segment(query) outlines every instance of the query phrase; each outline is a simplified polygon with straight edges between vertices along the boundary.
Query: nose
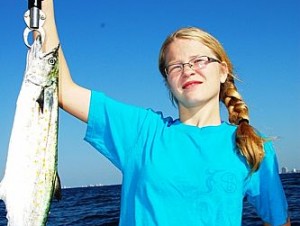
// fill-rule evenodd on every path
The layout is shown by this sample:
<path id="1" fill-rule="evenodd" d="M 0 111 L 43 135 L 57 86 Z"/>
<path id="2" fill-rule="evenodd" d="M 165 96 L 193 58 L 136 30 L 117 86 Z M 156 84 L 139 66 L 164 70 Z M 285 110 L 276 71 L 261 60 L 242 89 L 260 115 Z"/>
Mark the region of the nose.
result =
<path id="1" fill-rule="evenodd" d="M 184 71 L 185 65 L 188 65 L 191 70 L 193 67 L 193 63 L 192 65 L 189 61 L 188 63 L 184 63 L 183 62 L 182 67 Z"/>
<path id="2" fill-rule="evenodd" d="M 193 65 L 194 64 L 189 63 L 185 63 L 183 64 L 182 65 L 182 72 L 184 76 L 189 76 L 194 74 Z M 184 69 L 187 68 L 184 66 L 188 65 L 188 70 Z"/>

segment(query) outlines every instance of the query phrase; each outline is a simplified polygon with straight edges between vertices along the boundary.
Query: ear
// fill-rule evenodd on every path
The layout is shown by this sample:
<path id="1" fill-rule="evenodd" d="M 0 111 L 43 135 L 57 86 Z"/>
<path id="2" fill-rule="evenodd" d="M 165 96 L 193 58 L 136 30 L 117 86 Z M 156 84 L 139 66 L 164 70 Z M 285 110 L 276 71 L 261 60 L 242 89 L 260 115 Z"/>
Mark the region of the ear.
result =
<path id="1" fill-rule="evenodd" d="M 223 61 L 223 62 L 220 63 L 220 81 L 221 83 L 225 83 L 226 80 L 229 72 L 228 73 L 228 68 L 227 63 Z"/>

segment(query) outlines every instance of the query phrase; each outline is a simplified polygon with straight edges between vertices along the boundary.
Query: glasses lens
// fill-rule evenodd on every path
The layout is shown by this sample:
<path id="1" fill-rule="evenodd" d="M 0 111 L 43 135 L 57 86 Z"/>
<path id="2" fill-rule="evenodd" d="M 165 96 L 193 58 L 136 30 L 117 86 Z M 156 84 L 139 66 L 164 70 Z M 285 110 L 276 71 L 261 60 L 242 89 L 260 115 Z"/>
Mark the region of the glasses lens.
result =
<path id="1" fill-rule="evenodd" d="M 199 57 L 193 60 L 192 63 L 193 64 L 195 69 L 200 69 L 205 67 L 209 60 L 208 57 L 202 56 L 204 57 Z"/>
<path id="2" fill-rule="evenodd" d="M 176 64 L 168 66 L 166 70 L 168 75 L 172 76 L 176 75 L 181 74 L 182 70 L 182 65 L 180 64 Z"/>

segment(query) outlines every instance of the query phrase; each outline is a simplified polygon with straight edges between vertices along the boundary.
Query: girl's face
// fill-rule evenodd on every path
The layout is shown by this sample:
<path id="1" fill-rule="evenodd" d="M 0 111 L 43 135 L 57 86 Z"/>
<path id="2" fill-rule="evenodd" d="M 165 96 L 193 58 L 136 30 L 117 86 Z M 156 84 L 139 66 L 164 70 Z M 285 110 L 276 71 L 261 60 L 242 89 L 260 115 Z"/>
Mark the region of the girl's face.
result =
<path id="1" fill-rule="evenodd" d="M 167 75 L 167 82 L 172 93 L 178 102 L 178 107 L 190 108 L 206 106 L 208 104 L 219 104 L 219 100 L 220 84 L 225 82 L 228 72 L 226 63 L 222 62 L 210 62 L 197 69 L 197 66 L 191 67 L 187 63 L 183 67 L 182 73 L 171 73 Z M 183 39 L 176 39 L 166 48 L 166 65 L 169 66 L 178 63 L 197 62 L 193 60 L 198 56 L 205 56 L 217 59 L 211 50 L 200 42 L 195 40 Z"/>

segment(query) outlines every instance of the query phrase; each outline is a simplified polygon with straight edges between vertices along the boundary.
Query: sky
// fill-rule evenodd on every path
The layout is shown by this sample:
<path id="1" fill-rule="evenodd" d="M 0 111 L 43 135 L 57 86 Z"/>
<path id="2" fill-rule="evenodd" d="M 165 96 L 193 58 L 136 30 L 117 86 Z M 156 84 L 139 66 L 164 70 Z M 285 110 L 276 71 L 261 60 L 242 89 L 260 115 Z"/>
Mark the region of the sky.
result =
<path id="1" fill-rule="evenodd" d="M 235 67 L 235 72 L 241 81 L 237 82 L 237 87 L 249 108 L 251 124 L 263 133 L 276 138 L 274 142 L 280 168 L 285 166 L 289 169 L 300 168 L 300 121 L 299 117 L 300 113 L 300 0 L 260 0 L 244 1 L 230 0 L 224 1 L 218 0 L 210 1 L 186 0 L 181 2 L 172 0 L 118 1 L 107 0 L 82 2 L 78 0 L 71 1 L 55 1 L 56 19 L 62 46 L 74 80 L 82 86 L 103 92 L 109 96 L 123 102 L 163 112 L 165 116 L 178 117 L 177 110 L 170 102 L 167 90 L 158 69 L 158 54 L 162 43 L 169 34 L 182 27 L 197 26 L 214 35 L 223 45 Z M 0 180 L 4 174 L 6 158 L 15 109 L 15 105 L 23 77 L 27 49 L 23 41 L 23 31 L 25 27 L 23 16 L 27 8 L 27 0 L 11 0 L 1 4 L 0 15 L 1 26 L 0 77 Z M 104 157 L 84 140 L 86 124 L 60 110 L 59 129 L 59 173 L 63 186 L 80 186 L 100 184 L 120 184 L 122 180 L 121 173 Z M 226 121 L 228 116 L 224 107 L 222 107 L 222 118 Z"/>

